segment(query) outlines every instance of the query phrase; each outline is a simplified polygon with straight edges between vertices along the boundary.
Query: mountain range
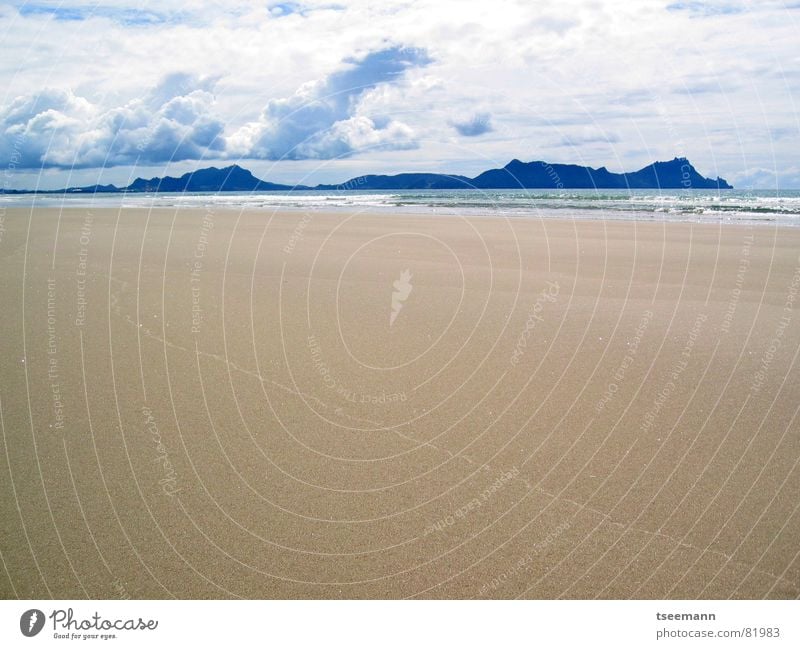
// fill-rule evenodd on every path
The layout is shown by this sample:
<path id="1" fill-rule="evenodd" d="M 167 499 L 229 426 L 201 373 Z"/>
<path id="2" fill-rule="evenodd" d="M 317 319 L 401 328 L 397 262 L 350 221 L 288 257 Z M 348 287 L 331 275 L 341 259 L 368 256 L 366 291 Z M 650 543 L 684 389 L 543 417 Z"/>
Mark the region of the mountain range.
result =
<path id="1" fill-rule="evenodd" d="M 121 188 L 114 185 L 98 185 L 34 192 L 23 190 L 2 190 L 2 193 L 67 193 L 172 192 L 222 192 L 285 191 L 298 190 L 311 191 L 469 189 L 734 189 L 722 178 L 711 179 L 701 176 L 687 159 L 677 157 L 670 161 L 655 162 L 635 172 L 623 173 L 610 172 L 605 167 L 595 168 L 571 164 L 548 163 L 541 161 L 524 162 L 514 159 L 503 167 L 485 171 L 472 178 L 460 175 L 429 173 L 404 173 L 393 175 L 364 175 L 355 177 L 339 184 L 323 184 L 312 186 L 278 184 L 258 179 L 248 170 L 236 165 L 221 168 L 211 167 L 187 173 L 177 178 L 169 176 L 146 179 L 138 178 L 129 185 Z"/>

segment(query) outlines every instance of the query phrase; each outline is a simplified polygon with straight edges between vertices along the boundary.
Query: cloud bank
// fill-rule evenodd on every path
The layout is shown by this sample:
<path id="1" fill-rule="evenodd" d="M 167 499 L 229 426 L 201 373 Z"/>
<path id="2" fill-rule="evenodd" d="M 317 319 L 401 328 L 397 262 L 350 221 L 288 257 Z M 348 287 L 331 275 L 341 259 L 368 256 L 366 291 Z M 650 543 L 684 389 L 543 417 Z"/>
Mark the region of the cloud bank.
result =
<path id="1" fill-rule="evenodd" d="M 186 74 L 171 74 L 142 98 L 131 101 L 119 107 L 108 109 L 75 94 L 71 90 L 47 89 L 38 94 L 18 97 L 0 113 L 0 156 L 9 157 L 15 150 L 18 168 L 79 168 L 156 163 L 196 159 L 224 150 L 223 123 L 212 115 L 213 97 L 211 91 L 212 81 L 199 79 Z"/>
<path id="2" fill-rule="evenodd" d="M 344 60 L 344 68 L 323 79 L 304 84 L 290 97 L 270 100 L 257 120 L 244 124 L 226 138 L 224 122 L 214 114 L 214 78 L 201 79 L 186 73 L 169 74 L 144 97 L 107 110 L 69 90 L 47 89 L 37 94 L 18 97 L 0 113 L 0 156 L 9 158 L 16 151 L 17 168 L 79 168 L 154 164 L 206 158 L 243 158 L 273 160 L 333 159 L 347 157 L 359 151 L 411 149 L 418 146 L 411 127 L 384 114 L 366 114 L 363 101 L 383 85 L 402 84 L 406 71 L 431 63 L 425 50 L 392 47 Z"/>
<path id="3" fill-rule="evenodd" d="M 122 0 L 12 1 L 0 4 L 0 38 L 5 56 L 0 58 L 0 164 L 13 163 L 19 172 L 7 181 L 11 187 L 29 187 L 31 179 L 62 187 L 68 169 L 78 169 L 88 185 L 103 171 L 104 182 L 125 182 L 134 167 L 180 174 L 204 162 L 246 159 L 254 170 L 273 179 L 293 180 L 311 172 L 318 181 L 335 181 L 348 171 L 381 173 L 419 169 L 470 174 L 514 158 L 574 162 L 623 171 L 680 155 L 713 174 L 774 187 L 767 170 L 775 170 L 778 184 L 796 183 L 798 116 L 800 84 L 797 43 L 800 3 L 777 0 L 644 0 L 635 3 L 568 0 L 558 4 L 500 0 L 490 3 L 449 0 L 274 0 Z"/>
<path id="4" fill-rule="evenodd" d="M 257 121 L 246 124 L 230 137 L 230 152 L 241 157 L 272 160 L 289 159 L 329 159 L 346 157 L 367 149 L 410 149 L 419 146 L 409 126 L 386 115 L 367 115 L 362 110 L 362 101 L 380 85 L 401 83 L 407 70 L 429 64 L 430 59 L 424 50 L 396 47 L 391 47 L 367 55 L 360 60 L 348 59 L 344 70 L 335 73 L 323 80 L 304 84 L 291 97 L 269 101 Z"/>

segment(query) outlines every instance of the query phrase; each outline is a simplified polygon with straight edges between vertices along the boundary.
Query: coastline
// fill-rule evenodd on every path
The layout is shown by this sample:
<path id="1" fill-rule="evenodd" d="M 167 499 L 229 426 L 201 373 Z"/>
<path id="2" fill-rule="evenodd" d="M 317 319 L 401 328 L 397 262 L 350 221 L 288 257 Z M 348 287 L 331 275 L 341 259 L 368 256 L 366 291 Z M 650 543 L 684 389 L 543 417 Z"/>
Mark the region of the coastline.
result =
<path id="1" fill-rule="evenodd" d="M 407 216 L 528 218 L 685 223 L 722 225 L 734 224 L 797 227 L 800 223 L 800 190 L 765 191 L 715 190 L 633 190 L 622 192 L 607 190 L 471 190 L 320 191 L 315 190 L 284 192 L 188 192 L 148 194 L 36 195 L 0 197 L 0 209 L 123 209 L 238 210 L 268 212 L 304 212 L 373 213 L 388 216 L 399 214 Z"/>

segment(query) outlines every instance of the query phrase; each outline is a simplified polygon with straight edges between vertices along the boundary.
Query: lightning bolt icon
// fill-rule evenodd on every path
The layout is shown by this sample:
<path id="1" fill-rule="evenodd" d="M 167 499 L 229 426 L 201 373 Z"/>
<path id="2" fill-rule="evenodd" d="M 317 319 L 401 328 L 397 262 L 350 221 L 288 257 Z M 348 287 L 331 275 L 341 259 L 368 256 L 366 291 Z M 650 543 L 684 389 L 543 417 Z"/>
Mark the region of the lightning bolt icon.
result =
<path id="1" fill-rule="evenodd" d="M 29 631 L 31 631 L 36 623 L 38 618 L 38 616 L 36 612 L 34 612 L 36 611 L 32 612 L 29 621 Z"/>

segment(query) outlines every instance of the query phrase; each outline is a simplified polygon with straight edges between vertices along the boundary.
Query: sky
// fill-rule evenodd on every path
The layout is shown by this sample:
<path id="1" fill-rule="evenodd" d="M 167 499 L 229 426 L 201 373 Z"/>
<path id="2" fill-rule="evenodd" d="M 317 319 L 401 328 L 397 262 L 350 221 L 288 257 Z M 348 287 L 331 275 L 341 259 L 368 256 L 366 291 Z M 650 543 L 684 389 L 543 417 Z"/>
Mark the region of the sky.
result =
<path id="1" fill-rule="evenodd" d="M 144 0 L 91 2 L 0 2 L 0 156 L 4 188 L 51 188 L 99 183 L 125 185 L 137 177 L 176 175 L 202 167 L 240 164 L 264 180 L 289 183 L 336 183 L 364 173 L 427 171 L 473 175 L 515 159 L 583 164 L 618 172 L 636 170 L 656 160 L 687 157 L 703 176 L 722 176 L 739 188 L 800 188 L 800 0 L 717 1 L 505 0 L 421 0 L 266 2 Z"/>

